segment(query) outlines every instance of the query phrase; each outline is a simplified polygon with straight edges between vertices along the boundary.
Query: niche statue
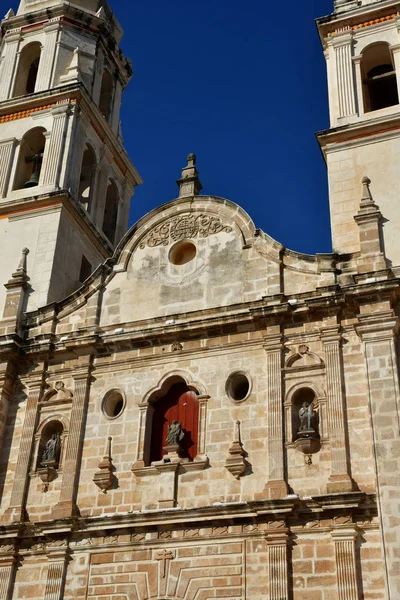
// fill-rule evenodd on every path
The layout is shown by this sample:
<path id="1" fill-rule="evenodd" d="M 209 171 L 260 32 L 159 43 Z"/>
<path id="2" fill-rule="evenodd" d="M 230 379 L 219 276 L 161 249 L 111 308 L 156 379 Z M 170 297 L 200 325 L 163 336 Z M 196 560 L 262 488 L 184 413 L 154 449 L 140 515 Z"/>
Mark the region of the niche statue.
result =
<path id="1" fill-rule="evenodd" d="M 61 449 L 61 438 L 58 433 L 54 433 L 51 438 L 47 441 L 40 465 L 43 467 L 50 465 L 58 465 L 60 457 Z"/>
<path id="2" fill-rule="evenodd" d="M 304 402 L 302 406 L 299 411 L 300 425 L 299 433 L 301 434 L 307 432 L 316 434 L 317 432 L 313 426 L 313 422 L 315 418 L 315 412 L 313 409 L 312 403 Z"/>
<path id="3" fill-rule="evenodd" d="M 168 427 L 168 434 L 166 440 L 167 446 L 174 445 L 179 445 L 183 438 L 185 434 L 182 430 L 182 424 L 174 420 Z"/>

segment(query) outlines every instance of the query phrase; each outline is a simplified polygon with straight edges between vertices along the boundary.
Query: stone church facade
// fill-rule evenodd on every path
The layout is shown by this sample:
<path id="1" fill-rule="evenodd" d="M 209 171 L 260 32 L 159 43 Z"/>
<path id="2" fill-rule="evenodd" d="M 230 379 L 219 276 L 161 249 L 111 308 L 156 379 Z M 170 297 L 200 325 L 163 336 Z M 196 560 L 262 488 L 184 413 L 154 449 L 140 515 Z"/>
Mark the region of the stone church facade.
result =
<path id="1" fill-rule="evenodd" d="M 189 156 L 178 183 L 178 197 L 146 215 L 127 233 L 130 198 L 142 179 L 123 149 L 119 117 L 122 93 L 133 72 L 118 46 L 123 32 L 106 2 L 99 0 L 22 0 L 16 16 L 11 9 L 3 20 L 0 65 L 0 238 L 4 256 L 0 264 L 0 495 L 0 600 L 210 600 L 396 600 L 400 599 L 399 282 L 400 270 L 398 159 L 399 155 L 400 25 L 397 3 L 390 0 L 336 0 L 333 14 L 317 21 L 327 62 L 331 125 L 317 136 L 328 166 L 333 243 L 333 253 L 310 256 L 290 251 L 258 228 L 243 209 L 229 200 L 203 194 L 194 154 Z"/>

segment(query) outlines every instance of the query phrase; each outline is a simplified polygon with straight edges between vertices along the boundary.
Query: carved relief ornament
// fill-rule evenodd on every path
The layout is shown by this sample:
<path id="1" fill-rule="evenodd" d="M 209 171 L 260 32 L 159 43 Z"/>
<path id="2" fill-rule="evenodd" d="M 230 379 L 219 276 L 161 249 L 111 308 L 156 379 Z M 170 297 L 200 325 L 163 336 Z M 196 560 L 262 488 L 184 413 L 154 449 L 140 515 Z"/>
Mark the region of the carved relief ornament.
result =
<path id="1" fill-rule="evenodd" d="M 187 213 L 167 220 L 161 224 L 156 226 L 149 234 L 147 234 L 140 245 L 141 250 L 147 247 L 167 246 L 172 243 L 186 239 L 205 238 L 211 235 L 223 232 L 231 233 L 232 227 L 223 224 L 220 218 L 212 215 Z"/>

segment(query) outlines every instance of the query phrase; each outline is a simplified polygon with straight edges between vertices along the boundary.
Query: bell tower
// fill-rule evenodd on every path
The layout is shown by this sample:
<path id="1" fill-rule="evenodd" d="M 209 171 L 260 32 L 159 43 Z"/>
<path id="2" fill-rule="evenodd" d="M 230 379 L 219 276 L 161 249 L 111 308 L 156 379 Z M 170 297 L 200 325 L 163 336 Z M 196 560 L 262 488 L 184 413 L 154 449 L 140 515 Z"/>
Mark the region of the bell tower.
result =
<path id="1" fill-rule="evenodd" d="M 356 253 L 360 251 L 360 240 L 358 224 L 355 219 L 362 194 L 362 180 L 366 177 L 371 180 L 370 189 L 373 199 L 379 207 L 382 216 L 380 223 L 382 243 L 389 265 L 393 268 L 400 267 L 400 238 L 398 234 L 400 223 L 400 180 L 398 173 L 400 150 L 400 21 L 397 2 L 388 0 L 335 0 L 334 13 L 317 21 L 327 63 L 330 118 L 330 129 L 319 133 L 318 138 L 327 163 L 329 179 L 333 250 L 339 253 Z"/>
<path id="2" fill-rule="evenodd" d="M 57 301 L 75 291 L 97 266 L 113 253 L 114 247 L 127 231 L 130 202 L 135 187 L 141 183 L 141 178 L 123 148 L 120 127 L 120 113 L 122 94 L 132 75 L 131 65 L 118 46 L 124 32 L 105 0 L 75 0 L 73 4 L 59 0 L 21 0 L 17 15 L 10 9 L 2 22 L 3 35 L 0 52 L 0 245 L 4 256 L 0 263 L 0 315 L 3 311 L 6 290 L 4 286 L 17 266 L 23 246 L 29 250 L 26 270 L 30 284 L 26 309 L 33 310 L 50 302 Z"/>

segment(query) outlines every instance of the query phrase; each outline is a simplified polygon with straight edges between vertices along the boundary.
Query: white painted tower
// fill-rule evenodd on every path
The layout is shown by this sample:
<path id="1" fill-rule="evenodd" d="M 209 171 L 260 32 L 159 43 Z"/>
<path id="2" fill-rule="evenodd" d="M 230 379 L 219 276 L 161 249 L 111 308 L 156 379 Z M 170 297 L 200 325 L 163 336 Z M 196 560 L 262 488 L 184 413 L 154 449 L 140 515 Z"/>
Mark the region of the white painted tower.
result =
<path id="1" fill-rule="evenodd" d="M 388 0 L 336 0 L 334 14 L 317 20 L 327 62 L 330 115 L 330 129 L 319 134 L 318 138 L 327 162 L 329 179 L 333 248 L 335 252 L 344 253 L 358 252 L 360 248 L 359 229 L 354 217 L 358 213 L 362 178 L 366 176 L 371 179 L 371 190 L 373 198 L 379 206 L 382 215 L 381 224 L 383 244 L 390 267 L 400 267 L 400 238 L 398 231 L 400 220 L 400 182 L 399 173 L 400 151 L 400 19 L 397 2 Z"/>
<path id="2" fill-rule="evenodd" d="M 120 110 L 122 93 L 132 75 L 131 66 L 119 48 L 123 30 L 104 0 L 75 0 L 67 3 L 60 0 L 22 0 L 16 16 L 10 9 L 2 23 L 3 35 L 0 51 L 0 244 L 2 254 L 0 265 L 0 313 L 2 315 L 6 290 L 4 286 L 19 263 L 23 246 L 28 249 L 27 264 L 29 287 L 24 308 L 30 310 L 65 297 L 77 289 L 93 270 L 111 254 L 115 245 L 127 231 L 130 201 L 135 186 L 142 180 L 122 147 L 120 131 Z"/>

